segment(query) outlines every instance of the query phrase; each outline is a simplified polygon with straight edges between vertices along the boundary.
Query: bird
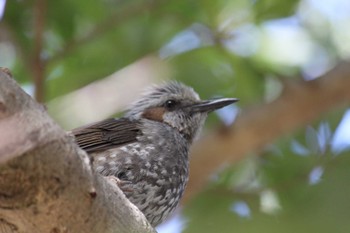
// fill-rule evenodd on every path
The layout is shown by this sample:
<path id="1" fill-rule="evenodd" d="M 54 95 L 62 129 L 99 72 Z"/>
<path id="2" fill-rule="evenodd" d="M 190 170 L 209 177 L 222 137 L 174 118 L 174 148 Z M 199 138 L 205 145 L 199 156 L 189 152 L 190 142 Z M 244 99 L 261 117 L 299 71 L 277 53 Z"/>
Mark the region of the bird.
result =
<path id="1" fill-rule="evenodd" d="M 139 208 L 151 225 L 155 227 L 165 220 L 176 208 L 184 192 L 189 176 L 189 148 L 198 135 L 209 113 L 238 101 L 236 98 L 218 98 L 210 100 L 200 100 L 199 95 L 190 87 L 180 82 L 170 81 L 150 87 L 139 99 L 130 105 L 123 117 L 104 120 L 74 129 L 72 132 L 79 147 L 87 152 L 91 160 L 93 170 L 110 180 L 120 188 L 128 199 Z"/>

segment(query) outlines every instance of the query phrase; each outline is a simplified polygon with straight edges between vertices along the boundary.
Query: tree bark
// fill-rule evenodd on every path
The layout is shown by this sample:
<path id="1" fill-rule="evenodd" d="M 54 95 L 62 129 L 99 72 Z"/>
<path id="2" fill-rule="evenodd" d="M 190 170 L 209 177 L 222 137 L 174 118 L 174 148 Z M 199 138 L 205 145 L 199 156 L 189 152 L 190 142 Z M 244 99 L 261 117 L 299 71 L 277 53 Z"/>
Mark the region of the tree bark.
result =
<path id="1" fill-rule="evenodd" d="M 143 215 L 133 204 L 128 201 L 120 189 L 102 177 L 92 172 L 86 153 L 77 147 L 73 138 L 64 131 L 47 115 L 45 107 L 34 101 L 31 97 L 24 93 L 14 80 L 7 73 L 0 69 L 0 232 L 46 232 L 54 233 L 73 232 L 104 232 L 155 232 Z"/>

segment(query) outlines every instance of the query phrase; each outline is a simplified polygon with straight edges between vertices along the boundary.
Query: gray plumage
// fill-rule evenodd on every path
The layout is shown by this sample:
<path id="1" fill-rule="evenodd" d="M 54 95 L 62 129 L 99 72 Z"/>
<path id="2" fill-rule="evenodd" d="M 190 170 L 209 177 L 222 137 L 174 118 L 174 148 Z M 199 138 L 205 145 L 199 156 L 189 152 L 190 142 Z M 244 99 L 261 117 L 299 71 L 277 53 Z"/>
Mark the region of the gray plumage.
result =
<path id="1" fill-rule="evenodd" d="M 209 112 L 237 101 L 237 99 L 228 98 L 206 101 L 201 101 L 197 93 L 191 88 L 177 82 L 172 82 L 153 87 L 131 106 L 123 118 L 106 120 L 79 128 L 72 131 L 80 147 L 88 152 L 92 160 L 93 167 L 96 171 L 110 179 L 114 180 L 123 191 L 128 199 L 142 211 L 150 223 L 155 226 L 162 222 L 177 206 L 186 186 L 188 179 L 188 153 L 191 144 L 199 132 Z"/>

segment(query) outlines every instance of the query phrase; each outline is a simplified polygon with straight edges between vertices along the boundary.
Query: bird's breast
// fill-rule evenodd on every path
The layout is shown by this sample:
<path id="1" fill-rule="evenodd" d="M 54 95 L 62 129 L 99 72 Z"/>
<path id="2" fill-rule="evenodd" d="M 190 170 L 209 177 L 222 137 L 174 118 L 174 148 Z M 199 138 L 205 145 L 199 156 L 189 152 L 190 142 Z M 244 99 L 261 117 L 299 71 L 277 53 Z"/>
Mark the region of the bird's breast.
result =
<path id="1" fill-rule="evenodd" d="M 181 135 L 169 127 L 165 127 L 157 131 L 151 128 L 144 130 L 142 135 L 138 137 L 136 142 L 130 143 L 117 148 L 111 149 L 99 154 L 94 155 L 94 166 L 97 171 L 105 176 L 115 176 L 119 179 L 131 182 L 125 188 L 132 192 L 124 192 L 128 199 L 139 208 L 153 225 L 160 222 L 176 208 L 186 186 L 188 179 L 188 149 L 189 145 Z"/>

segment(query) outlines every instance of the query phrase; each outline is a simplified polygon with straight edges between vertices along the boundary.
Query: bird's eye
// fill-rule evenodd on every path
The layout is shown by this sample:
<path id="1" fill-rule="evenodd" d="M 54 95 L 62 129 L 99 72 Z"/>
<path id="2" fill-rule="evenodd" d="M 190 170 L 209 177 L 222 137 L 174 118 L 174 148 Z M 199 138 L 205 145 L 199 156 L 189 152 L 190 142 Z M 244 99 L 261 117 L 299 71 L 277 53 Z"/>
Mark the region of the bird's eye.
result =
<path id="1" fill-rule="evenodd" d="M 169 110 L 174 109 L 174 108 L 177 104 L 178 102 L 174 100 L 167 100 L 165 103 L 165 107 Z"/>

